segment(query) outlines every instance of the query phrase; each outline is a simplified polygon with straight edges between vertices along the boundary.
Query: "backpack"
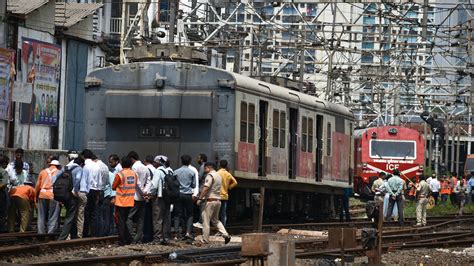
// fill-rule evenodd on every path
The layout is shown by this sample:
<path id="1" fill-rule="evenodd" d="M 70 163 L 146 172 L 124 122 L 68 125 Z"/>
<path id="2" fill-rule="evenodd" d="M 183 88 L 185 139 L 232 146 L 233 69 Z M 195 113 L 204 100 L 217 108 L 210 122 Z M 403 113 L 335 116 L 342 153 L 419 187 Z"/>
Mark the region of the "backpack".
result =
<path id="1" fill-rule="evenodd" d="M 180 184 L 176 174 L 174 172 L 170 171 L 166 172 L 162 169 L 160 169 L 165 175 L 163 181 L 162 196 L 164 200 L 168 203 L 175 203 L 177 200 L 179 196 L 180 192 Z"/>
<path id="2" fill-rule="evenodd" d="M 71 199 L 73 186 L 72 170 L 76 168 L 77 166 L 71 168 L 65 167 L 65 169 L 57 178 L 53 185 L 53 188 L 54 200 L 58 201 L 63 203 Z"/>
<path id="3" fill-rule="evenodd" d="M 153 172 L 151 169 L 147 168 L 150 174 L 150 180 L 153 180 L 154 173 Z"/>

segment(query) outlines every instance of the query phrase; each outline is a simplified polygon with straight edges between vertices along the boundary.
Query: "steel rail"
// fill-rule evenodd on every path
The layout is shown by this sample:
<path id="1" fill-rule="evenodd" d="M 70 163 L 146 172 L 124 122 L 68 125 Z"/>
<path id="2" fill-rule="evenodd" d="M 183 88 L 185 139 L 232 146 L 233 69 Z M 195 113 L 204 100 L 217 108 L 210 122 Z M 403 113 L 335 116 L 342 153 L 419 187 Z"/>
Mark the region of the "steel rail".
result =
<path id="1" fill-rule="evenodd" d="M 10 246 L 24 244 L 42 243 L 57 240 L 58 236 L 58 234 L 39 234 L 32 232 L 26 232 L 22 233 L 14 233 L 0 234 L 0 246 Z"/>
<path id="2" fill-rule="evenodd" d="M 118 236 L 108 236 L 110 237 L 105 237 L 85 238 L 68 240 L 58 241 L 54 241 L 43 243 L 28 245 L 14 246 L 8 247 L 4 247 L 0 249 L 0 258 L 8 256 L 15 256 L 29 254 L 44 254 L 45 252 L 52 251 L 59 249 L 75 248 L 87 246 L 95 246 L 107 244 L 114 243 L 118 241 Z"/>
<path id="3" fill-rule="evenodd" d="M 457 223 L 461 223 L 469 221 L 474 221 L 474 218 L 470 218 L 466 219 L 458 219 L 447 221 L 440 223 L 428 226 L 407 228 L 394 230 L 388 230 L 383 232 L 383 235 L 394 235 L 406 233 L 414 233 L 418 232 L 427 231 L 435 229 L 452 224 Z"/>
<path id="4" fill-rule="evenodd" d="M 371 221 L 358 219 L 359 220 L 355 220 L 347 222 L 326 222 L 304 223 L 296 223 L 292 224 L 288 223 L 276 224 L 264 224 L 262 228 L 266 231 L 276 231 L 282 228 L 299 229 L 320 230 L 324 230 L 329 228 L 340 227 L 354 227 L 361 228 L 366 227 L 370 227 L 374 224 Z M 430 226 L 426 227 L 419 227 L 424 229 L 412 228 L 407 232 L 425 230 L 429 230 L 433 226 L 437 226 L 443 223 L 451 223 L 454 221 L 459 221 L 474 220 L 473 214 L 468 216 L 458 216 L 434 217 L 431 219 L 427 219 Z M 253 231 L 253 225 L 245 225 L 241 226 L 235 225 L 237 226 L 228 226 L 226 229 L 231 232 Z M 398 222 L 394 221 L 387 221 L 383 223 L 385 228 L 389 227 L 399 227 Z M 415 219 L 406 219 L 404 223 L 406 227 L 415 225 L 416 221 Z"/>
<path id="5" fill-rule="evenodd" d="M 245 258 L 240 257 L 241 246 L 225 246 L 227 247 L 185 250 L 176 252 L 174 259 L 170 259 L 170 252 L 157 253 L 151 254 L 139 254 L 116 256 L 109 256 L 90 258 L 76 259 L 64 261 L 59 261 L 40 263 L 35 263 L 35 265 L 74 265 L 97 264 L 113 265 L 114 264 L 128 264 L 138 261 L 149 264 L 169 262 L 174 263 L 189 263 L 205 265 L 233 265 L 245 262 Z M 424 242 L 416 241 L 400 243 L 384 244 L 383 251 L 388 252 L 393 250 L 426 247 L 468 246 L 474 244 L 473 232 L 459 234 L 453 231 L 454 235 L 451 237 L 441 237 L 428 240 Z M 321 249 L 323 250 L 300 251 L 296 253 L 296 258 L 324 257 L 340 253 L 340 249 Z M 360 246 L 355 248 L 348 248 L 343 251 L 347 254 L 356 254 L 365 255 L 365 249 Z M 308 244 L 309 240 L 295 241 L 297 251 L 302 244 Z M 321 240 L 318 244 L 325 244 Z M 432 236 L 432 233 L 427 234 Z"/>
<path id="6" fill-rule="evenodd" d="M 474 231 L 458 231 L 434 233 L 429 231 L 448 226 L 454 223 L 470 221 L 474 220 L 474 218 L 457 219 L 440 223 L 432 226 L 420 227 L 387 231 L 384 230 L 383 237 L 384 242 L 383 247 L 384 251 L 405 248 L 414 248 L 424 246 L 449 246 L 459 244 L 460 247 L 474 242 Z M 52 253 L 62 249 L 68 249 L 82 247 L 102 245 L 117 241 L 117 236 L 112 237 L 90 238 L 77 239 L 64 241 L 55 241 L 39 244 L 19 246 L 7 247 L 0 249 L 0 258 L 29 254 L 39 254 Z M 241 246 L 225 246 L 227 247 L 186 250 L 176 252 L 176 257 L 173 261 L 178 262 L 178 261 L 194 263 L 213 263 L 217 261 L 222 262 L 221 264 L 244 260 L 240 255 Z M 63 264 L 74 265 L 81 265 L 93 263 L 97 263 L 108 264 L 130 262 L 135 260 L 150 263 L 160 263 L 169 260 L 169 252 L 163 253 L 143 254 L 89 258 L 52 262 L 47 264 L 59 265 Z M 297 257 L 301 257 L 322 256 L 340 252 L 340 250 L 327 250 L 328 240 L 320 240 L 308 239 L 295 241 L 295 248 L 297 251 Z M 360 248 L 345 249 L 346 253 L 362 253 L 366 250 Z M 31 236 L 34 234 L 24 232 L 24 236 Z M 3 234 L 12 238 L 15 234 Z M 360 236 L 358 240 L 360 244 Z"/>
<path id="7" fill-rule="evenodd" d="M 241 246 L 238 246 L 230 246 L 215 248 L 209 248 L 185 250 L 174 252 L 167 252 L 148 254 L 138 254 L 114 256 L 109 256 L 93 257 L 60 261 L 37 263 L 32 263 L 35 265 L 87 265 L 93 264 L 114 265 L 130 264 L 133 262 L 140 262 L 146 264 L 171 263 L 191 263 L 194 265 L 239 265 L 247 260 L 240 256 Z M 176 258 L 172 259 L 170 257 L 171 253 L 176 253 Z"/>

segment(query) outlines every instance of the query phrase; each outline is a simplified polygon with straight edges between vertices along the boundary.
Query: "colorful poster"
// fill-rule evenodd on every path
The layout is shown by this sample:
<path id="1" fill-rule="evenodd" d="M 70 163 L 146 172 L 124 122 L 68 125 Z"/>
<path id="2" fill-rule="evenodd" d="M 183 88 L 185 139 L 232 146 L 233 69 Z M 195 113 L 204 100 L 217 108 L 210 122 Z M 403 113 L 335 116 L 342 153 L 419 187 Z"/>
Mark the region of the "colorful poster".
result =
<path id="1" fill-rule="evenodd" d="M 41 124 L 53 126 L 57 126 L 58 120 L 58 95 L 60 79 L 61 46 L 32 39 L 22 38 L 22 56 L 21 60 L 22 68 L 22 74 L 21 81 L 30 83 L 34 81 L 32 109 L 29 104 L 24 104 L 22 110 L 22 122 L 27 123 L 31 120 L 31 124 Z"/>
<path id="2" fill-rule="evenodd" d="M 11 65 L 14 61 L 14 51 L 4 48 L 0 48 L 0 119 L 4 120 L 8 120 L 8 109 L 10 105 L 10 91 L 11 89 L 9 84 L 10 80 L 10 75 Z"/>

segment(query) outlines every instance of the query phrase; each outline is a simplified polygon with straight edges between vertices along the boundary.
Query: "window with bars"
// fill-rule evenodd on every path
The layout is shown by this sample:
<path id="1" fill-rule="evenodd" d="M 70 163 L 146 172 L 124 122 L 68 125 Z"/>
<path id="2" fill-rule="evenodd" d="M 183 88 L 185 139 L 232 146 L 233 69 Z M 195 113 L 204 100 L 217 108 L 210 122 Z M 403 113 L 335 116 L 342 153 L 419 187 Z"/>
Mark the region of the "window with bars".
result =
<path id="1" fill-rule="evenodd" d="M 314 133 L 313 124 L 313 119 L 308 117 L 303 116 L 302 119 L 302 130 L 301 147 L 301 151 L 304 152 L 312 153 L 313 151 L 313 135 L 314 137 L 313 131 Z"/>
<path id="2" fill-rule="evenodd" d="M 285 148 L 286 140 L 286 112 L 282 112 L 284 111 L 280 112 L 280 148 Z"/>
<path id="3" fill-rule="evenodd" d="M 255 143 L 255 105 L 253 104 L 249 104 L 248 107 L 248 143 Z"/>
<path id="4" fill-rule="evenodd" d="M 285 148 L 286 137 L 286 114 L 284 111 L 280 111 L 274 108 L 273 113 L 272 133 L 273 137 L 272 142 L 272 146 L 275 147 Z"/>
<path id="5" fill-rule="evenodd" d="M 253 104 L 248 104 L 245 102 L 241 102 L 240 119 L 240 141 L 245 142 L 251 143 L 255 143 L 255 105 Z"/>
<path id="6" fill-rule="evenodd" d="M 327 131 L 326 152 L 327 156 L 331 156 L 332 140 L 332 126 L 330 122 L 328 122 L 327 125 Z"/>
<path id="7" fill-rule="evenodd" d="M 272 132 L 273 136 L 272 141 L 272 146 L 275 147 L 279 147 L 279 132 L 280 128 L 279 124 L 280 120 L 279 116 L 280 114 L 278 110 L 274 109 L 273 112 L 273 126 L 272 124 L 273 129 Z"/>
<path id="8" fill-rule="evenodd" d="M 240 115 L 240 141 L 245 142 L 247 142 L 247 127 L 248 123 L 247 114 L 247 106 L 248 106 L 246 102 L 241 102 Z"/>

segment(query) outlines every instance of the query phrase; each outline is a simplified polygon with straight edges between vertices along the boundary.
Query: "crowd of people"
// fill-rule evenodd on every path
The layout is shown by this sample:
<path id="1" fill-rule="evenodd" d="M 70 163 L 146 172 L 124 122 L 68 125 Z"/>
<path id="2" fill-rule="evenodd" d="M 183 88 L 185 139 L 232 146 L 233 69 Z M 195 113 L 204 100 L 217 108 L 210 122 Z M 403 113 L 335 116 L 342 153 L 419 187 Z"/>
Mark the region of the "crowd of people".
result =
<path id="1" fill-rule="evenodd" d="M 401 178 L 399 170 L 395 169 L 391 175 L 387 175 L 385 172 L 381 172 L 378 177 L 372 184 L 371 190 L 375 194 L 374 199 L 377 202 L 383 202 L 384 220 L 390 220 L 395 217 L 398 221 L 400 225 L 403 225 L 404 219 L 404 213 L 403 208 L 407 199 L 416 200 L 416 211 L 417 221 L 416 226 L 426 226 L 426 211 L 431 197 L 434 205 L 442 204 L 446 205 L 449 199 L 452 205 L 457 206 L 458 210 L 458 215 L 462 215 L 464 211 L 464 205 L 469 202 L 474 202 L 474 171 L 467 175 L 466 178 L 461 177 L 457 177 L 456 173 L 453 173 L 449 176 L 443 176 L 437 177 L 435 173 L 431 177 L 421 176 L 416 183 L 408 179 Z"/>
<path id="2" fill-rule="evenodd" d="M 137 152 L 131 151 L 124 157 L 112 154 L 105 163 L 87 148 L 80 153 L 72 151 L 68 153 L 69 162 L 63 167 L 56 156 L 49 156 L 45 167 L 35 179 L 31 165 L 23 161 L 24 150 L 17 148 L 14 160 L 10 162 L 8 157 L 0 154 L 0 231 L 14 232 L 18 226 L 20 233 L 31 230 L 34 211 L 36 210 L 38 234 L 51 234 L 59 232 L 59 240 L 89 237 L 97 237 L 118 234 L 120 246 L 135 243 L 156 242 L 162 244 L 180 240 L 192 243 L 195 239 L 195 228 L 202 228 L 202 242 L 209 243 L 211 225 L 216 228 L 227 244 L 231 238 L 225 228 L 227 219 L 226 210 L 230 190 L 237 186 L 237 181 L 227 170 L 228 164 L 227 160 L 221 160 L 218 168 L 214 162 L 208 162 L 206 154 L 199 154 L 197 160 L 197 168 L 192 165 L 192 158 L 188 155 L 181 155 L 181 167 L 173 171 L 170 161 L 165 155 L 147 156 L 141 161 Z M 65 208 L 65 216 L 61 228 L 60 223 L 61 208 Z"/>

